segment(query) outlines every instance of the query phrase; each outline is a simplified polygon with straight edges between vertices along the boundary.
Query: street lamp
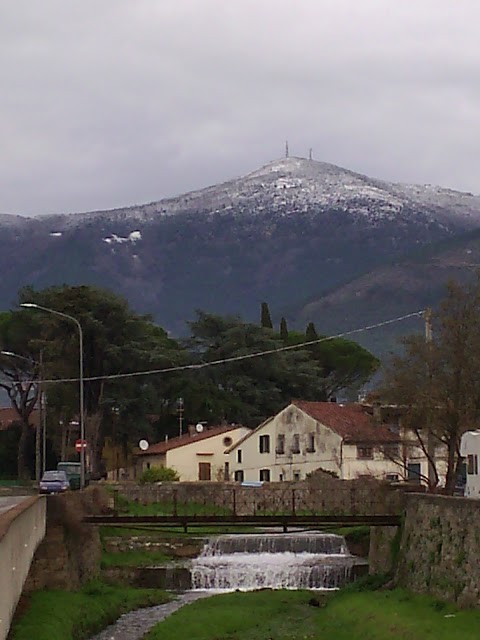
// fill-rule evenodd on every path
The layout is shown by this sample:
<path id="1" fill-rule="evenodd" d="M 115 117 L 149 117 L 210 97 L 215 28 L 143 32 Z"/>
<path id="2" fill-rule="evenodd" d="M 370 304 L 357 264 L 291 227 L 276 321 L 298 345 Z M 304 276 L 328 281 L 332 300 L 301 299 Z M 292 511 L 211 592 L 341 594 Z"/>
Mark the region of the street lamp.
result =
<path id="1" fill-rule="evenodd" d="M 41 466 L 43 474 L 46 469 L 46 412 L 45 393 L 42 382 L 43 376 L 43 354 L 40 350 L 40 357 L 39 361 L 21 355 L 10 351 L 1 350 L 0 354 L 6 356 L 16 358 L 39 367 L 39 391 L 40 413 L 40 419 L 39 424 L 36 429 L 35 462 L 35 471 L 36 481 L 40 482 L 40 467 Z M 42 433 L 42 464 L 40 466 L 40 442 L 39 431 L 40 429 Z"/>
<path id="2" fill-rule="evenodd" d="M 84 395 L 83 372 L 83 334 L 80 322 L 74 317 L 65 313 L 33 303 L 20 303 L 20 307 L 38 309 L 65 318 L 75 323 L 79 332 L 79 385 L 80 425 L 80 438 L 81 442 L 80 457 L 81 468 L 80 487 L 82 490 L 85 486 L 85 435 L 84 412 Z"/>

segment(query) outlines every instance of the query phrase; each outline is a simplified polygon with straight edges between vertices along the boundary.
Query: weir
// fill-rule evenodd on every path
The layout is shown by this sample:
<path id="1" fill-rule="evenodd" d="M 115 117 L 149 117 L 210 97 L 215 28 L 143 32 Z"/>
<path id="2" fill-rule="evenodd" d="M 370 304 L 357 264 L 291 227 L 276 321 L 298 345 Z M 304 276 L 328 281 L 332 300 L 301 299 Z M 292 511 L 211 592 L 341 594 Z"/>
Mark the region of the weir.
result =
<path id="1" fill-rule="evenodd" d="M 291 534 L 231 535 L 219 536 L 207 542 L 200 556 L 192 561 L 191 573 L 193 590 L 236 590 L 252 590 L 261 588 L 284 589 L 337 589 L 352 579 L 352 569 L 359 563 L 359 559 L 349 553 L 343 536 L 315 532 Z"/>

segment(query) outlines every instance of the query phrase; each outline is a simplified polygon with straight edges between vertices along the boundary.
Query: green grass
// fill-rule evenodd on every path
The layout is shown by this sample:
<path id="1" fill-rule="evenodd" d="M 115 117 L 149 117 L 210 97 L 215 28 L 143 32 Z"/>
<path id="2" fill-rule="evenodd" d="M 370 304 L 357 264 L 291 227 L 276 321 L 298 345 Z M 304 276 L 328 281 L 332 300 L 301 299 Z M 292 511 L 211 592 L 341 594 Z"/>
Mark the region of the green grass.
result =
<path id="1" fill-rule="evenodd" d="M 226 533 L 256 533 L 259 529 L 249 526 L 242 527 L 238 526 L 206 527 L 190 527 L 186 533 L 182 527 L 160 527 L 157 525 L 139 525 L 138 527 L 126 526 L 102 526 L 99 528 L 102 539 L 110 537 L 142 537 L 173 538 L 178 538 L 201 537 L 213 535 L 218 535 Z"/>
<path id="2" fill-rule="evenodd" d="M 459 611 L 454 607 L 427 597 L 411 595 L 399 590 L 368 592 L 341 592 L 332 596 L 324 596 L 305 591 L 266 591 L 225 594 L 196 602 L 178 611 L 157 626 L 146 636 L 146 640 L 358 640 L 453 640 L 458 637 L 464 640 L 478 640 L 480 624 L 480 611 Z"/>
<path id="3" fill-rule="evenodd" d="M 185 503 L 176 503 L 169 501 L 156 502 L 148 504 L 143 504 L 129 500 L 120 494 L 115 494 L 115 507 L 118 511 L 120 515 L 145 516 L 153 515 L 172 515 L 176 512 L 176 515 L 230 515 L 233 510 L 229 507 L 207 503 L 197 503 L 193 502 Z"/>
<path id="4" fill-rule="evenodd" d="M 30 598 L 26 610 L 14 624 L 9 640 L 80 640 L 89 636 L 116 620 L 121 614 L 131 610 L 168 601 L 169 597 L 166 593 L 158 590 L 136 589 L 108 586 L 95 580 L 78 592 L 69 592 L 52 590 L 34 593 Z"/>
<path id="5" fill-rule="evenodd" d="M 172 562 L 172 557 L 158 551 L 140 550 L 141 549 L 118 552 L 109 552 L 103 551 L 101 563 L 102 568 L 117 567 L 141 567 L 158 565 Z"/>

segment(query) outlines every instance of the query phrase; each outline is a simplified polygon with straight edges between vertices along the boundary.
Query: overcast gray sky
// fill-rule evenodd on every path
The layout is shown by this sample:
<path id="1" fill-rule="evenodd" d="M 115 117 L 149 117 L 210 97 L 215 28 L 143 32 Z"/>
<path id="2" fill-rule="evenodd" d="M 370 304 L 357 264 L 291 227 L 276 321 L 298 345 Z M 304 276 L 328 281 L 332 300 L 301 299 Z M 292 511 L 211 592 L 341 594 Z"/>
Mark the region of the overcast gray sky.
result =
<path id="1" fill-rule="evenodd" d="M 480 193 L 480 1 L 471 0 L 2 0 L 0 7 L 0 213 L 33 214 L 101 209 L 152 201 L 238 176 L 282 155 L 287 137 L 292 155 L 307 155 L 311 146 L 316 158 L 391 181 L 428 182 Z"/>

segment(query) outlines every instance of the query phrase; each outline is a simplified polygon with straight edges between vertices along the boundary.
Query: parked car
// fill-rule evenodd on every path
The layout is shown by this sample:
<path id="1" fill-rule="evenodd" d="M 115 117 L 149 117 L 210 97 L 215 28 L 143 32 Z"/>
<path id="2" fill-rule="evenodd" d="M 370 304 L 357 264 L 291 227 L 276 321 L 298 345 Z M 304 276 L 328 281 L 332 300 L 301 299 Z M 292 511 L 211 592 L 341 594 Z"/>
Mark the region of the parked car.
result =
<path id="1" fill-rule="evenodd" d="M 40 493 L 44 494 L 61 493 L 67 491 L 70 487 L 65 471 L 57 470 L 52 470 L 50 471 L 45 471 L 40 481 L 39 488 Z"/>

